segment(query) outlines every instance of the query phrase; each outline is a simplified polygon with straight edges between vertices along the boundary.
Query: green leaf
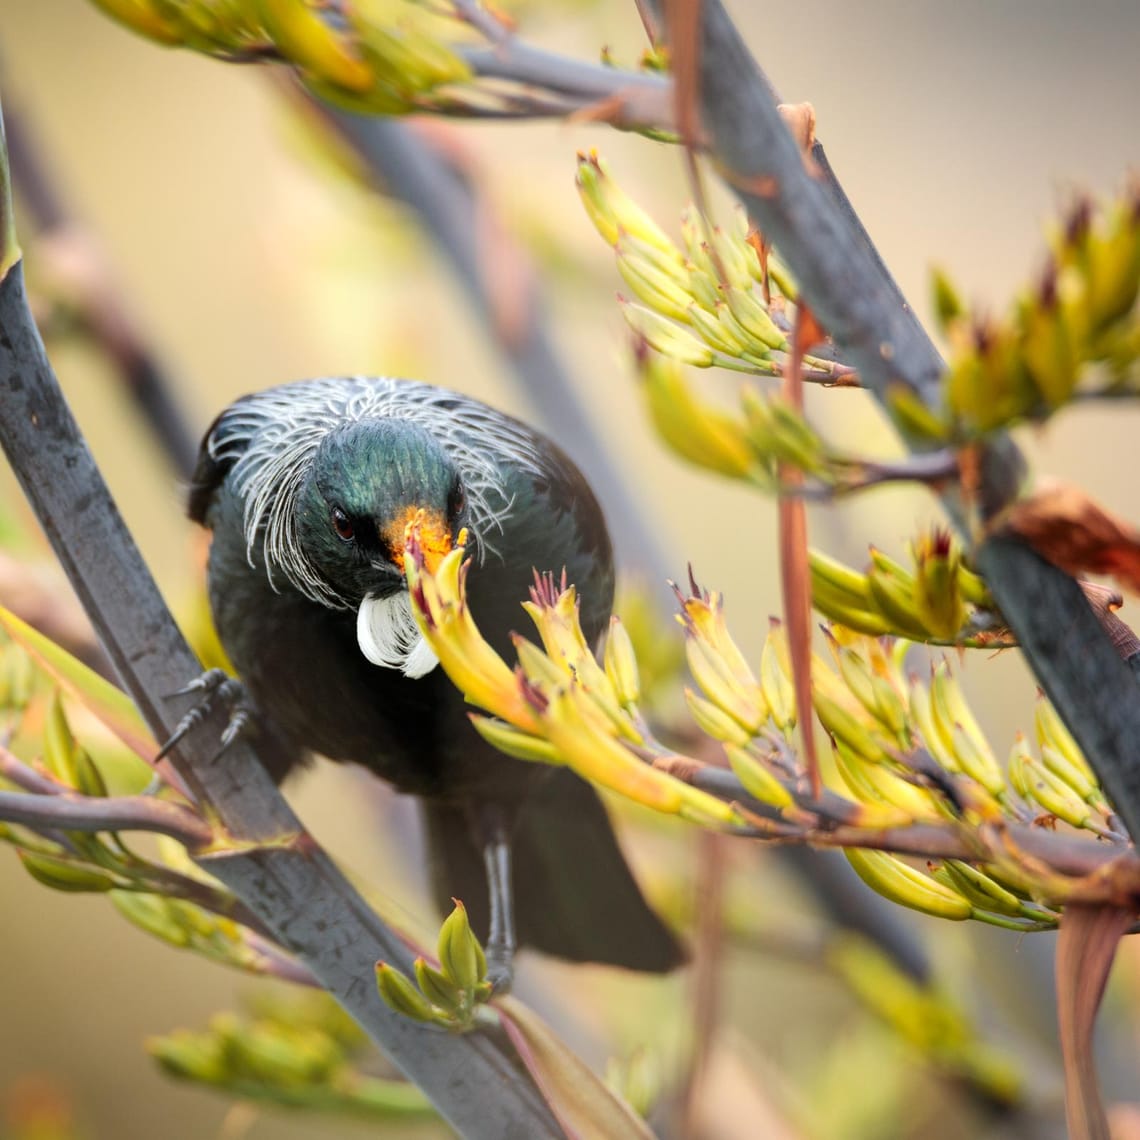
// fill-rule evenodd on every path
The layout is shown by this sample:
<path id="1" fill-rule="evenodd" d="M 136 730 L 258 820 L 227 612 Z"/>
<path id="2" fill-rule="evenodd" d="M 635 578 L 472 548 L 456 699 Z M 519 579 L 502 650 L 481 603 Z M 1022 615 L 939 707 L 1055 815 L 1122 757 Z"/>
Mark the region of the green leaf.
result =
<path id="1" fill-rule="evenodd" d="M 158 748 L 149 729 L 129 696 L 58 645 L 0 605 L 0 627 L 17 643 L 67 692 L 96 717 L 129 748 L 145 760 L 152 758 Z"/>

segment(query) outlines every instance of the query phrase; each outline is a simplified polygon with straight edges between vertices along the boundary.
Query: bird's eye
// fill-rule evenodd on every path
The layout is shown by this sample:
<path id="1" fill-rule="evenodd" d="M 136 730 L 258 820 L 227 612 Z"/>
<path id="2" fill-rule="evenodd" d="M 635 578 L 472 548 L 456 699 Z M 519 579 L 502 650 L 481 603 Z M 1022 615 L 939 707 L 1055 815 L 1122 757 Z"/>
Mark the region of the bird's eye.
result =
<path id="1" fill-rule="evenodd" d="M 331 514 L 332 524 L 338 536 L 346 542 L 353 540 L 355 533 L 354 524 L 347 514 L 339 507 L 333 507 Z"/>

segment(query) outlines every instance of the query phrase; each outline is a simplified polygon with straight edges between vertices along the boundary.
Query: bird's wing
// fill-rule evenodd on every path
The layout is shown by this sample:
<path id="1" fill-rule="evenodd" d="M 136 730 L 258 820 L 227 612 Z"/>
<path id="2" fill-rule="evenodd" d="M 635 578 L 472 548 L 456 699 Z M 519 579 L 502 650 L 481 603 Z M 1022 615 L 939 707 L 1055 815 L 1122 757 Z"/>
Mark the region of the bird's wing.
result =
<path id="1" fill-rule="evenodd" d="M 187 511 L 190 519 L 202 526 L 207 526 L 207 515 L 215 494 L 222 484 L 240 453 L 215 453 L 214 441 L 226 430 L 226 421 L 237 404 L 227 408 L 216 417 L 207 430 L 200 445 L 196 465 L 189 485 L 187 497 Z"/>

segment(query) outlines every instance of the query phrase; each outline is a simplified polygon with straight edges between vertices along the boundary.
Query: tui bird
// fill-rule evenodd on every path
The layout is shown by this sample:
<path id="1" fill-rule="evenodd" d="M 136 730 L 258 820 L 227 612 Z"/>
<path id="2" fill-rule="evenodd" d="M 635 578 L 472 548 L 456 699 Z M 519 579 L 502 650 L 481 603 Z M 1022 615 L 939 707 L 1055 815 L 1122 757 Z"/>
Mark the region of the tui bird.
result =
<path id="1" fill-rule="evenodd" d="M 494 978 L 508 985 L 515 943 L 564 958 L 664 973 L 684 957 L 676 939 L 646 903 L 620 850 L 603 806 L 592 787 L 568 770 L 508 758 L 487 744 L 471 727 L 462 695 L 449 681 L 415 623 L 403 573 L 404 525 L 420 511 L 425 562 L 432 570 L 466 527 L 473 559 L 467 590 L 472 614 L 488 642 L 510 660 L 511 636 L 536 571 L 565 571 L 579 589 L 582 630 L 593 645 L 609 619 L 614 587 L 613 553 L 600 508 L 584 477 L 555 444 L 524 424 L 461 394 L 402 379 L 358 377 L 301 381 L 243 397 L 221 412 L 204 437 L 189 495 L 189 517 L 213 531 L 208 570 L 209 597 L 219 637 L 240 674 L 270 774 L 280 782 L 312 752 L 363 766 L 423 804 L 433 892 L 441 906 L 461 897 L 486 947 Z"/>

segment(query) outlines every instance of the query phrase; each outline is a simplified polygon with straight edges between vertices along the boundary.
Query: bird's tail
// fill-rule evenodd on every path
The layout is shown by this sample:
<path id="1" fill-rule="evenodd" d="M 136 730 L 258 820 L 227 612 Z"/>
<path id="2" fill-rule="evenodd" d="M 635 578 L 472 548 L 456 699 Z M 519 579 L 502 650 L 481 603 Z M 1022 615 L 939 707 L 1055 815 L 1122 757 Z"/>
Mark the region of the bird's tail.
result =
<path id="1" fill-rule="evenodd" d="M 511 840 L 517 943 L 564 959 L 602 963 L 649 972 L 667 972 L 684 962 L 684 952 L 673 933 L 647 904 L 620 849 L 603 804 L 591 786 L 566 769 L 558 769 L 536 787 L 520 811 Z M 476 932 L 485 940 L 488 928 L 488 888 L 482 860 L 462 805 L 424 800 L 434 895 L 445 913 L 452 897 L 463 899 Z"/>

